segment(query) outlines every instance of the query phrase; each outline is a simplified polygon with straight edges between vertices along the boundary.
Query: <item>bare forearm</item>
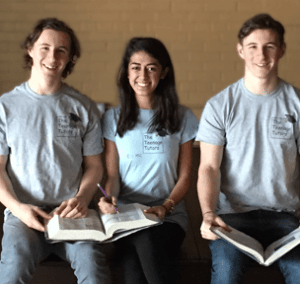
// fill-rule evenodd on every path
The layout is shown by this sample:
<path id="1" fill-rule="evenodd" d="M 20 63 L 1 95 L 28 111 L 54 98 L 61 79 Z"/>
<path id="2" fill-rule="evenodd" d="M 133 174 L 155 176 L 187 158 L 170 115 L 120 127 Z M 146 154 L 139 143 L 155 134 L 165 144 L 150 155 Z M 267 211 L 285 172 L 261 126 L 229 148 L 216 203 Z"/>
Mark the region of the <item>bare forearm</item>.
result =
<path id="1" fill-rule="evenodd" d="M 19 207 L 20 203 L 20 202 L 14 192 L 12 184 L 8 175 L 6 169 L 7 156 L 1 156 L 0 154 L 0 202 L 12 212 L 13 212 Z"/>
<path id="2" fill-rule="evenodd" d="M 20 204 L 20 202 L 16 196 L 13 190 L 13 188 L 10 180 L 6 172 L 0 174 L 0 200 L 2 204 L 6 207 L 12 212 L 13 212 L 17 209 Z"/>
<path id="3" fill-rule="evenodd" d="M 84 163 L 82 180 L 81 181 L 79 189 L 77 194 L 76 197 L 83 197 L 86 202 L 87 206 L 89 204 L 97 190 L 97 184 L 98 182 L 99 184 L 102 179 L 103 173 L 103 167 L 102 162 L 99 155 L 99 157 L 95 157 Z"/>
<path id="4" fill-rule="evenodd" d="M 119 164 L 119 159 L 118 150 L 116 146 L 115 142 L 107 139 L 105 139 L 105 152 L 106 168 L 107 178 L 105 186 L 105 190 L 108 195 L 108 196 L 117 198 L 119 195 L 120 189 L 120 185 Z"/>
<path id="5" fill-rule="evenodd" d="M 210 240 L 216 240 L 218 237 L 210 231 L 211 226 L 220 226 L 226 230 L 228 230 L 227 226 L 220 217 L 216 215 L 215 211 L 217 204 L 219 196 L 220 190 L 220 168 L 223 155 L 223 146 L 219 146 L 202 142 L 200 142 L 201 157 L 200 161 L 200 165 L 198 173 L 198 181 L 197 188 L 199 200 L 201 207 L 203 219 L 200 229 L 201 234 L 203 238 Z"/>
<path id="6" fill-rule="evenodd" d="M 120 188 L 120 183 L 119 176 L 108 176 L 105 186 L 105 190 L 108 195 L 108 196 L 117 198 L 119 196 Z"/>
<path id="7" fill-rule="evenodd" d="M 200 165 L 199 172 L 197 188 L 199 200 L 201 207 L 202 213 L 203 215 L 207 213 L 208 212 L 214 212 L 218 201 L 219 194 L 220 174 L 219 170 L 214 169 L 209 167 L 201 167 Z"/>
<path id="8" fill-rule="evenodd" d="M 190 186 L 190 178 L 192 163 L 192 140 L 190 140 L 180 146 L 179 158 L 178 163 L 178 180 L 172 191 L 169 196 L 169 199 L 174 200 L 168 203 L 174 203 L 171 205 L 175 205 L 179 203 L 183 198 L 188 191 Z M 170 204 L 166 204 L 166 201 L 163 205 L 167 206 L 167 209 L 170 209 Z"/>
<path id="9" fill-rule="evenodd" d="M 12 184 L 6 171 L 7 156 L 0 156 L 0 199 L 1 203 L 5 206 L 18 218 L 25 224 L 30 228 L 35 229 L 41 231 L 45 231 L 45 227 L 40 221 L 37 217 L 41 217 L 46 219 L 50 219 L 52 217 L 46 213 L 39 208 L 28 204 L 24 204 L 20 202 L 14 192 Z"/>
<path id="10" fill-rule="evenodd" d="M 170 199 L 174 200 L 175 204 L 177 204 L 181 201 L 188 191 L 190 186 L 190 177 L 184 177 L 177 181 L 177 182 L 174 188 L 170 194 L 169 197 Z"/>

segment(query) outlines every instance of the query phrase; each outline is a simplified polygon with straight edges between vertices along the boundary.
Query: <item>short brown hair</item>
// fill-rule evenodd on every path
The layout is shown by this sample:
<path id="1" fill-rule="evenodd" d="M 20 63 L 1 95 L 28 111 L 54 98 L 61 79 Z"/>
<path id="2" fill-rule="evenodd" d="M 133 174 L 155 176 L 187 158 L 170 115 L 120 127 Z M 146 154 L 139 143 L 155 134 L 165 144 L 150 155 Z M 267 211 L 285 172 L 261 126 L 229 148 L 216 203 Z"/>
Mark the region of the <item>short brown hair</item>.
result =
<path id="1" fill-rule="evenodd" d="M 284 42 L 284 36 L 285 30 L 282 24 L 279 22 L 275 20 L 268 14 L 258 14 L 246 21 L 243 25 L 238 34 L 238 37 L 241 44 L 242 44 L 244 38 L 251 34 L 254 30 L 259 29 L 268 29 L 272 30 L 278 34 L 278 38 L 281 46 Z"/>
<path id="2" fill-rule="evenodd" d="M 70 50 L 70 60 L 67 64 L 62 74 L 62 77 L 65 78 L 72 72 L 77 60 L 81 54 L 81 50 L 79 41 L 73 30 L 65 23 L 55 18 L 46 18 L 38 21 L 32 32 L 28 35 L 24 41 L 21 46 L 24 49 L 29 50 L 34 44 L 38 39 L 43 31 L 43 30 L 50 29 L 63 32 L 70 36 L 71 45 Z M 27 51 L 24 55 L 24 59 L 25 63 L 24 68 L 31 69 L 33 62 L 32 58 L 29 55 Z"/>

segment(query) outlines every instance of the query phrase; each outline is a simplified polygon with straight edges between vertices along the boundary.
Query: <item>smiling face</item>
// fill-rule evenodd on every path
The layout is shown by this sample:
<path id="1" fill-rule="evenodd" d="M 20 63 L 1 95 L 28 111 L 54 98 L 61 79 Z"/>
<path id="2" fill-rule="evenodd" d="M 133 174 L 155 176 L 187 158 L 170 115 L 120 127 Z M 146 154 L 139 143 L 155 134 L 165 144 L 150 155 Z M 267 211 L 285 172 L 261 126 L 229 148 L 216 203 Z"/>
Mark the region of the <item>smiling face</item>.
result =
<path id="1" fill-rule="evenodd" d="M 147 53 L 143 51 L 139 51 L 132 54 L 128 66 L 128 75 L 129 83 L 135 93 L 138 104 L 140 99 L 147 98 L 151 100 L 153 98 L 154 92 L 160 80 L 164 78 L 168 70 L 162 70 L 162 67 L 158 61 Z"/>
<path id="2" fill-rule="evenodd" d="M 258 79 L 277 79 L 278 73 L 278 66 L 280 58 L 285 54 L 286 44 L 280 44 L 277 33 L 275 31 L 268 29 L 255 29 L 251 34 L 244 38 L 242 44 L 239 43 L 237 46 L 238 53 L 240 57 L 244 60 L 245 64 L 245 77 L 249 78 L 254 77 Z"/>
<path id="3" fill-rule="evenodd" d="M 28 51 L 28 53 L 33 60 L 32 71 L 32 76 L 42 76 L 45 80 L 52 79 L 61 80 L 62 74 L 67 64 L 70 60 L 70 39 L 69 35 L 63 32 L 50 29 L 45 29 L 41 34 L 38 39 L 34 44 Z"/>

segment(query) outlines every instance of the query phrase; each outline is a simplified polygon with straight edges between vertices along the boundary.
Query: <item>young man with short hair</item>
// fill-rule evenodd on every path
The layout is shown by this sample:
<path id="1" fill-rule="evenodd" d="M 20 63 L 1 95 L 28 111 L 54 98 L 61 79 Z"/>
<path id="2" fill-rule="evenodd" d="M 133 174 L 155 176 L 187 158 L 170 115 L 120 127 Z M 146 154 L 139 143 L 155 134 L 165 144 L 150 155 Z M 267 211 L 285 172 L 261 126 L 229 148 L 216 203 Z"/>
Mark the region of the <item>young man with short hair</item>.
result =
<path id="1" fill-rule="evenodd" d="M 201 153 L 201 160 L 199 168 L 198 191 L 203 217 L 203 222 L 200 229 L 203 238 L 211 240 L 210 245 L 212 256 L 212 276 L 211 283 L 241 283 L 245 271 L 256 262 L 230 244 L 218 238 L 208 229 L 213 225 L 222 227 L 228 230 L 229 225 L 255 238 L 265 247 L 299 227 L 300 204 L 299 179 L 300 126 L 300 91 L 278 77 L 278 67 L 279 61 L 285 53 L 284 27 L 267 14 L 259 14 L 248 20 L 242 27 L 239 33 L 238 54 L 244 61 L 245 70 L 243 78 L 231 85 L 208 101 L 202 115 L 196 140 L 200 141 Z M 298 246 L 273 264 L 281 270 L 287 284 L 298 283 L 300 276 L 300 247 Z"/>
<path id="2" fill-rule="evenodd" d="M 22 46 L 26 49 L 25 60 L 26 67 L 31 69 L 31 75 L 28 81 L 1 96 L 0 101 L 0 201 L 6 206 L 0 269 L 1 283 L 29 283 L 38 264 L 50 254 L 53 253 L 70 262 L 79 283 L 109 283 L 105 258 L 100 244 L 84 242 L 63 242 L 54 244 L 48 243 L 44 235 L 45 228 L 44 221 L 51 218 L 50 212 L 57 207 L 55 213 L 65 218 L 80 218 L 86 216 L 88 207 L 96 190 L 96 185 L 102 177 L 103 169 L 100 154 L 102 150 L 100 118 L 96 106 L 92 101 L 61 81 L 71 73 L 76 61 L 80 56 L 80 47 L 79 42 L 72 29 L 63 22 L 53 18 L 39 20 L 31 34 L 28 35 Z"/>

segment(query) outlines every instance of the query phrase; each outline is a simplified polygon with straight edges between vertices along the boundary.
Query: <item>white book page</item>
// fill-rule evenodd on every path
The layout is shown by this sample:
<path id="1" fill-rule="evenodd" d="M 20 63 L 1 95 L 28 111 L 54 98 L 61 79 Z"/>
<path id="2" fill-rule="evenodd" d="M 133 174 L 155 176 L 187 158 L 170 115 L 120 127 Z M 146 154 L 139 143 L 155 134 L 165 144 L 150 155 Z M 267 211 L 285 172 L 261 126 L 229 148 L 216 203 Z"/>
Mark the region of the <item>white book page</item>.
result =
<path id="1" fill-rule="evenodd" d="M 59 229 L 62 230 L 98 230 L 104 232 L 104 229 L 99 217 L 99 215 L 95 210 L 89 209 L 88 211 L 88 215 L 84 218 L 71 219 L 69 218 L 60 218 L 59 221 Z"/>
<path id="2" fill-rule="evenodd" d="M 255 259 L 260 263 L 264 263 L 264 251 L 262 246 L 258 241 L 251 237 L 231 227 L 230 226 L 231 232 L 228 232 L 220 227 L 212 227 L 211 230 L 212 232 L 226 240 L 237 247 L 238 248 L 251 257 Z"/>
<path id="3" fill-rule="evenodd" d="M 144 214 L 142 210 L 149 208 L 149 207 L 135 203 L 131 204 L 123 205 L 118 207 L 120 213 L 108 214 L 101 214 L 102 221 L 105 228 L 108 236 L 114 235 L 113 233 L 125 231 L 133 229 L 142 227 L 149 226 L 156 223 L 160 223 L 158 217 L 153 214 Z"/>
<path id="4" fill-rule="evenodd" d="M 122 222 L 126 222 L 144 219 L 146 217 L 140 209 L 139 211 L 139 207 L 135 203 L 133 204 L 123 205 L 118 207 L 119 211 L 119 213 L 109 214 L 101 214 L 101 218 L 104 226 L 108 230 L 110 226 L 116 223 Z"/>
<path id="5" fill-rule="evenodd" d="M 265 251 L 266 265 L 270 265 L 271 264 L 279 258 L 291 250 L 300 243 L 300 229 L 298 228 L 297 228 L 289 234 L 271 244 Z"/>
<path id="6" fill-rule="evenodd" d="M 47 227 L 47 234 L 49 239 L 62 240 L 71 240 L 92 239 L 96 239 L 100 238 L 101 239 L 105 238 L 105 231 L 101 221 L 98 214 L 95 210 L 89 209 L 87 217 L 83 218 L 74 219 L 64 218 L 60 218 L 56 215 L 48 222 Z"/>

